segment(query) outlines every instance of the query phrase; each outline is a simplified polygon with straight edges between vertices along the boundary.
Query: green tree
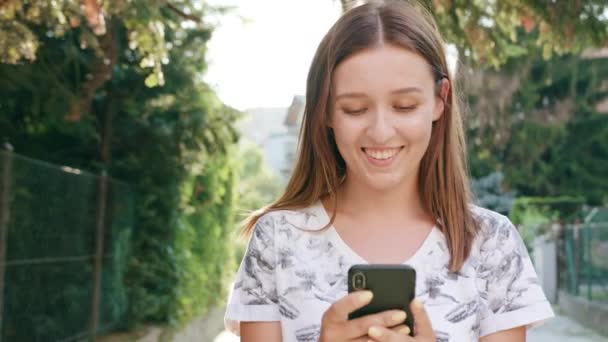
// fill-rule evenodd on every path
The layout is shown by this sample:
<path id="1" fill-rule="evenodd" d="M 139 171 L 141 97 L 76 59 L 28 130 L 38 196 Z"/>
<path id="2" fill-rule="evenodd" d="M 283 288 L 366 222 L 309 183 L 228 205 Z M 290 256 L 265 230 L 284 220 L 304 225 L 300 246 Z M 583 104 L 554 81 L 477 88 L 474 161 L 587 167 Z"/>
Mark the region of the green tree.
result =
<path id="1" fill-rule="evenodd" d="M 243 236 L 240 234 L 243 222 L 249 215 L 252 212 L 268 205 L 277 199 L 283 190 L 285 185 L 278 175 L 274 173 L 266 166 L 262 150 L 253 142 L 244 139 L 239 143 L 236 159 L 240 161 L 235 171 L 239 180 L 238 188 L 236 191 L 235 217 L 234 222 L 236 223 L 233 236 L 233 241 L 236 241 L 236 252 L 234 260 L 238 262 L 243 258 L 246 246 L 246 242 Z"/>
<path id="2" fill-rule="evenodd" d="M 461 61 L 470 59 L 483 65 L 490 65 L 496 68 L 503 64 L 510 58 L 524 55 L 533 51 L 532 49 L 540 50 L 545 59 L 549 59 L 553 54 L 578 53 L 592 46 L 604 46 L 608 41 L 608 8 L 604 0 L 555 1 L 521 0 L 508 1 L 472 0 L 425 0 L 426 4 L 435 15 L 440 29 L 447 41 L 455 45 L 459 51 Z"/>
<path id="3" fill-rule="evenodd" d="M 238 159 L 242 161 L 241 165 L 237 171 L 240 179 L 238 194 L 238 201 L 239 217 L 244 219 L 243 215 L 263 207 L 277 199 L 285 185 L 283 181 L 266 166 L 262 152 L 258 146 L 251 142 L 244 141 L 240 146 Z"/>
<path id="4" fill-rule="evenodd" d="M 221 103 L 215 94 L 201 79 L 206 67 L 206 44 L 214 29 L 201 18 L 220 12 L 199 1 L 180 0 L 172 1 L 119 0 L 106 2 L 61 0 L 51 2 L 7 0 L 0 2 L 0 95 L 0 135 L 14 145 L 17 152 L 47 161 L 93 171 L 108 170 L 110 175 L 131 183 L 137 193 L 135 226 L 128 272 L 124 280 L 129 289 L 130 311 L 129 325 L 146 321 L 182 323 L 222 298 L 223 282 L 231 272 L 232 259 L 228 241 L 233 224 L 235 178 L 233 152 L 238 137 L 233 124 L 239 113 Z M 210 291 L 199 291 L 202 286 Z"/>
<path id="5" fill-rule="evenodd" d="M 608 119 L 605 114 L 597 113 L 599 102 L 608 97 L 608 89 L 599 75 L 608 74 L 608 58 L 589 59 L 568 55 L 546 61 L 539 56 L 531 56 L 512 59 L 499 71 L 485 69 L 477 71 L 467 78 L 467 89 L 469 113 L 467 122 L 471 168 L 474 177 L 481 177 L 496 170 L 504 171 L 506 184 L 520 194 L 528 196 L 582 196 L 595 205 L 605 202 L 608 186 L 604 179 L 608 166 L 605 162 L 608 156 L 605 146 L 608 146 Z"/>
<path id="6" fill-rule="evenodd" d="M 487 175 L 487 176 L 472 180 L 471 188 L 476 198 L 476 202 L 481 206 L 502 213 L 508 213 L 511 209 L 515 195 L 513 191 L 506 191 L 502 183 L 504 178 L 503 174 L 499 172 L 494 172 Z"/>
<path id="7" fill-rule="evenodd" d="M 435 16 L 440 30 L 447 42 L 453 44 L 459 50 L 459 60 L 463 62 L 469 60 L 484 65 L 489 65 L 496 68 L 503 64 L 510 58 L 524 55 L 531 52 L 530 48 L 540 49 L 546 60 L 554 54 L 579 53 L 591 46 L 604 46 L 608 41 L 608 9 L 605 0 L 552 1 L 524 0 L 497 1 L 493 0 L 420 0 Z M 340 2 L 344 11 L 363 1 L 351 0 L 341 0 Z"/>
<path id="8" fill-rule="evenodd" d="M 446 40 L 457 48 L 459 60 L 458 80 L 466 95 L 466 121 L 472 172 L 475 177 L 480 178 L 497 171 L 505 173 L 505 186 L 521 195 L 538 196 L 583 196 L 587 201 L 596 204 L 608 201 L 608 184 L 603 179 L 608 170 L 605 160 L 608 141 L 606 116 L 597 112 L 597 103 L 608 96 L 607 89 L 600 76 L 608 72 L 608 60 L 604 58 L 588 59 L 593 49 L 605 46 L 608 41 L 608 5 L 602 0 L 556 1 L 517 0 L 513 1 L 432 0 L 424 2 L 436 18 L 440 29 Z"/>

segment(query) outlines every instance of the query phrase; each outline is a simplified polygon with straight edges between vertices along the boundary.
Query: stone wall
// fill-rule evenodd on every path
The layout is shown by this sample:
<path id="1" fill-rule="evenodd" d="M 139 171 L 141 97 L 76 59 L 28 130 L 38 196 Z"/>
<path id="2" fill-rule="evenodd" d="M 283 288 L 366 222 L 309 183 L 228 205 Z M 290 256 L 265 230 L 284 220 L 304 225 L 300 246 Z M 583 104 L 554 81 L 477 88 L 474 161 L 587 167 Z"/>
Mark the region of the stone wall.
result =
<path id="1" fill-rule="evenodd" d="M 584 298 L 583 297 L 573 296 L 564 291 L 559 290 L 559 296 L 558 296 L 560 311 L 578 322 L 582 325 L 594 330 L 600 334 L 608 337 L 608 303 L 591 302 Z"/>

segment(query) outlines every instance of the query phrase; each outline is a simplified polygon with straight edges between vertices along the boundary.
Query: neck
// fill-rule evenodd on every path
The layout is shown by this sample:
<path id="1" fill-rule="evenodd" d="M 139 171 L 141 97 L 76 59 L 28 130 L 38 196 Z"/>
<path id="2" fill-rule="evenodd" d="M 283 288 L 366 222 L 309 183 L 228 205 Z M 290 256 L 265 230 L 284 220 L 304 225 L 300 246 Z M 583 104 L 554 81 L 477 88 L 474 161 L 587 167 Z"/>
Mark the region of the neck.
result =
<path id="1" fill-rule="evenodd" d="M 413 177 L 392 188 L 380 190 L 369 187 L 363 182 L 347 177 L 338 192 L 338 210 L 353 217 L 379 217 L 385 219 L 416 219 L 427 217 L 418 192 L 417 177 Z"/>

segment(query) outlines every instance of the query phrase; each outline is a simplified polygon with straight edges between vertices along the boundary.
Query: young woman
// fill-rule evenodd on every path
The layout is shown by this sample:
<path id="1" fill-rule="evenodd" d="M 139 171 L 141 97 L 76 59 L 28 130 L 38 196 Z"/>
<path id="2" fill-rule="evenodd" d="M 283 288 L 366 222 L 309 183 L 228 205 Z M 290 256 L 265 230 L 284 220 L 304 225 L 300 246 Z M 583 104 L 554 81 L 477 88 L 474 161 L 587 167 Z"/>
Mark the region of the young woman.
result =
<path id="1" fill-rule="evenodd" d="M 525 342 L 526 328 L 554 316 L 539 283 L 535 271 L 519 234 L 507 217 L 472 204 L 466 170 L 462 122 L 440 35 L 431 16 L 418 5 L 403 0 L 371 2 L 348 11 L 332 27 L 319 45 L 308 75 L 305 109 L 297 164 L 284 194 L 274 203 L 251 216 L 244 230 L 251 235 L 246 253 L 238 272 L 225 317 L 228 328 L 241 336 L 241 341 L 450 341 Z M 347 296 L 347 270 L 351 265 L 362 263 L 408 264 L 417 270 L 416 298 L 411 307 L 416 323 L 414 337 L 408 336 L 404 312 L 389 311 L 348 321 L 346 315 L 370 301 L 372 292 L 356 292 Z"/>

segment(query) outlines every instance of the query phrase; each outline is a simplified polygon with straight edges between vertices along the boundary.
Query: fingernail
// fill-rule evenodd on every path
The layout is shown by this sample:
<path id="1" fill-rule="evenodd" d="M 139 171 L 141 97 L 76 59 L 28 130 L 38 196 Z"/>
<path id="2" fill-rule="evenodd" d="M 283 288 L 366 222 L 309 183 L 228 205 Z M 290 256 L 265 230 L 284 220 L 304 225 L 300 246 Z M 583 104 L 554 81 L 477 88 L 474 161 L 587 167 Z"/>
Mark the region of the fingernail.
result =
<path id="1" fill-rule="evenodd" d="M 396 313 L 391 317 L 391 318 L 393 322 L 398 323 L 399 323 L 405 320 L 406 316 L 406 314 L 404 311 L 400 311 Z"/>
<path id="2" fill-rule="evenodd" d="M 405 335 L 409 335 L 410 331 L 409 327 L 405 327 L 399 330 L 400 335 L 401 334 Z"/>
<path id="3" fill-rule="evenodd" d="M 370 291 L 364 291 L 363 293 L 359 294 L 358 298 L 361 303 L 366 303 L 370 301 L 373 297 L 373 293 Z"/>
<path id="4" fill-rule="evenodd" d="M 413 302 L 414 306 L 418 308 L 419 309 L 423 309 L 424 307 L 422 302 L 418 299 L 414 299 Z"/>
<path id="5" fill-rule="evenodd" d="M 375 338 L 379 338 L 382 336 L 382 332 L 379 328 L 375 327 L 370 327 L 368 331 L 368 335 Z"/>

